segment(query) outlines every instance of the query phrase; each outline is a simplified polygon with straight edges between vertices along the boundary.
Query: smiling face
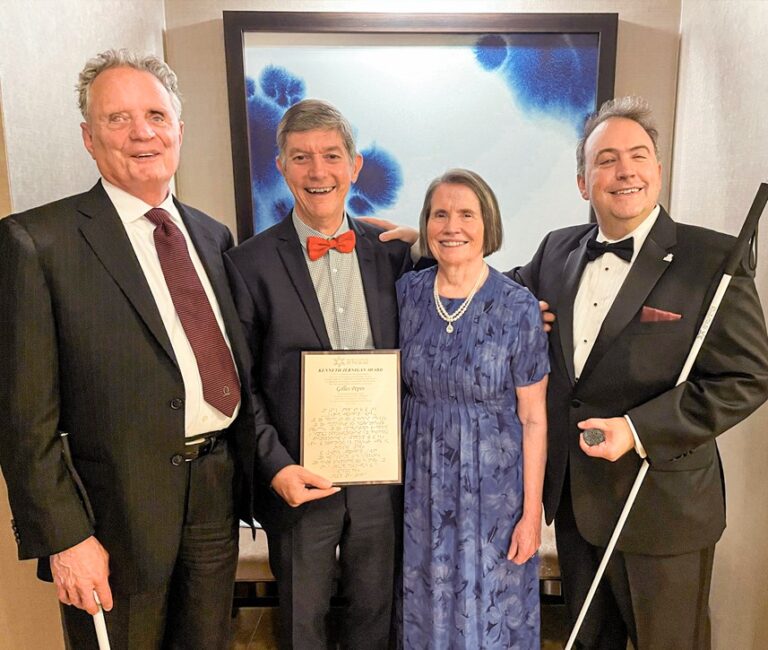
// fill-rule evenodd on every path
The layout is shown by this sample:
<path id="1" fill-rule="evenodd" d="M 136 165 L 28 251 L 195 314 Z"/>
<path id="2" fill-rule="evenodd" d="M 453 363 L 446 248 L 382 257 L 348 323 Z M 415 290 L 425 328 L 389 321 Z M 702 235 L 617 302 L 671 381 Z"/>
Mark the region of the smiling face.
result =
<path id="1" fill-rule="evenodd" d="M 81 124 L 83 140 L 86 148 L 94 159 L 101 174 L 107 181 L 153 206 L 162 202 L 167 196 L 170 182 L 178 166 L 183 127 L 172 107 L 170 95 L 153 74 L 131 68 L 119 67 L 105 70 L 94 79 L 90 89 L 87 121 Z"/>
<path id="2" fill-rule="evenodd" d="M 484 223 L 479 199 L 473 191 L 465 185 L 444 183 L 438 186 L 432 194 L 429 216 L 426 225 L 427 242 L 431 253 L 440 266 L 458 267 L 477 264 L 483 260 L 484 232 Z"/>
<path id="3" fill-rule="evenodd" d="M 633 120 L 622 118 L 611 118 L 600 124 L 590 135 L 585 144 L 585 172 L 577 180 L 582 197 L 591 202 L 602 230 L 609 238 L 618 239 L 635 229 L 651 212 L 657 204 L 661 186 L 661 166 L 656 157 L 653 142 L 641 125 Z"/>
<path id="4" fill-rule="evenodd" d="M 314 129 L 287 133 L 284 158 L 276 161 L 278 168 L 283 175 L 295 201 L 294 209 L 298 217 L 309 226 L 326 234 L 332 234 L 339 228 L 344 212 L 345 200 L 352 183 L 356 181 L 363 163 L 362 155 L 356 155 L 354 160 L 350 160 L 341 135 L 337 130 Z"/>

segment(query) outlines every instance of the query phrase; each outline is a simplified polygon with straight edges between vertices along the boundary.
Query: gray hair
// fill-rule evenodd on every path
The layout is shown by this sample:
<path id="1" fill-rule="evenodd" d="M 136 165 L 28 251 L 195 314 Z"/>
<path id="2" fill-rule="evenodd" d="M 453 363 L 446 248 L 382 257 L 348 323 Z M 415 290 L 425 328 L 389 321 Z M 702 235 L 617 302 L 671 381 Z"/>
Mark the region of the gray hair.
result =
<path id="1" fill-rule="evenodd" d="M 351 162 L 355 159 L 357 152 L 351 125 L 338 109 L 326 101 L 315 99 L 306 99 L 297 103 L 286 111 L 277 128 L 276 138 L 281 164 L 285 164 L 287 134 L 295 132 L 302 132 L 316 129 L 337 131 L 341 136 Z"/>
<path id="2" fill-rule="evenodd" d="M 88 60 L 79 75 L 76 90 L 79 108 L 83 118 L 87 120 L 90 101 L 90 89 L 97 76 L 106 70 L 113 68 L 124 67 L 150 73 L 159 81 L 169 94 L 172 106 L 178 119 L 180 118 L 182 106 L 176 74 L 167 64 L 155 55 L 148 55 L 142 56 L 135 52 L 125 49 L 109 49 Z"/>
<path id="3" fill-rule="evenodd" d="M 419 246 L 423 256 L 429 252 L 427 240 L 427 224 L 431 211 L 431 203 L 433 195 L 437 188 L 444 184 L 462 185 L 467 187 L 478 197 L 484 229 L 483 248 L 483 256 L 489 255 L 499 250 L 501 246 L 503 237 L 503 231 L 500 208 L 496 196 L 485 180 L 476 173 L 467 169 L 455 168 L 447 171 L 442 175 L 432 181 L 427 189 L 419 221 Z"/>
<path id="4" fill-rule="evenodd" d="M 583 176 L 585 171 L 585 147 L 587 139 L 598 126 L 609 119 L 616 118 L 628 119 L 636 122 L 643 128 L 652 141 L 656 158 L 659 158 L 658 143 L 658 132 L 654 122 L 651 109 L 647 101 L 641 97 L 633 96 L 625 96 L 606 101 L 600 108 L 598 112 L 592 114 L 585 123 L 583 134 L 578 143 L 576 152 L 577 166 L 577 176 Z"/>

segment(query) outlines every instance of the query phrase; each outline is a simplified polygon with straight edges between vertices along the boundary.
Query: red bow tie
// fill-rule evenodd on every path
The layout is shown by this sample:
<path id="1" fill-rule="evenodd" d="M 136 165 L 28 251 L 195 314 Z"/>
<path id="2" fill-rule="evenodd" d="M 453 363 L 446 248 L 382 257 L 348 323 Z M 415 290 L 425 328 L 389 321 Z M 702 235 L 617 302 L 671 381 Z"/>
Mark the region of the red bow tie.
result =
<path id="1" fill-rule="evenodd" d="M 307 237 L 307 250 L 309 259 L 313 261 L 317 260 L 327 253 L 329 249 L 333 248 L 342 253 L 349 253 L 354 250 L 355 242 L 355 234 L 353 230 L 349 230 L 336 237 L 327 239 L 323 237 L 311 236 Z"/>

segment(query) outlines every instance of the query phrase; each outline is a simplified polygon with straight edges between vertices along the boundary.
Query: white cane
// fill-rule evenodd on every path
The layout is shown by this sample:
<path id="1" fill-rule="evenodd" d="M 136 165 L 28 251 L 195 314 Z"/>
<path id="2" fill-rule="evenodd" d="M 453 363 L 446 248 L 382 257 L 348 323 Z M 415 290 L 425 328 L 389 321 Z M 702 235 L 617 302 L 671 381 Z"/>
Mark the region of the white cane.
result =
<path id="1" fill-rule="evenodd" d="M 94 625 L 98 643 L 99 650 L 110 650 L 110 645 L 103 610 L 100 600 L 95 590 L 92 592 L 98 608 L 98 612 L 93 615 Z"/>
<path id="2" fill-rule="evenodd" d="M 751 207 L 734 246 L 727 260 L 722 277 L 676 383 L 676 386 L 686 381 L 730 282 L 752 243 L 759 219 L 768 201 L 768 184 L 761 183 Z M 571 650 L 594 596 L 631 509 L 649 468 L 649 463 L 644 459 L 610 539 L 565 648 L 565 650 Z"/>

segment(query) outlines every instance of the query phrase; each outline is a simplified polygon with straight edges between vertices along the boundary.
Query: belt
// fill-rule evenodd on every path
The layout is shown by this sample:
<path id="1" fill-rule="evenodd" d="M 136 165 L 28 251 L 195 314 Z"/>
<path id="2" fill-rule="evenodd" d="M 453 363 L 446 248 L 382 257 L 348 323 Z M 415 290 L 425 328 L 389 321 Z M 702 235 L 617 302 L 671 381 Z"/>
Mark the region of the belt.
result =
<path id="1" fill-rule="evenodd" d="M 184 452 L 180 455 L 185 462 L 190 462 L 207 455 L 212 452 L 223 439 L 223 431 L 217 431 L 206 435 L 205 437 L 195 442 L 200 444 L 192 444 L 187 446 Z"/>

